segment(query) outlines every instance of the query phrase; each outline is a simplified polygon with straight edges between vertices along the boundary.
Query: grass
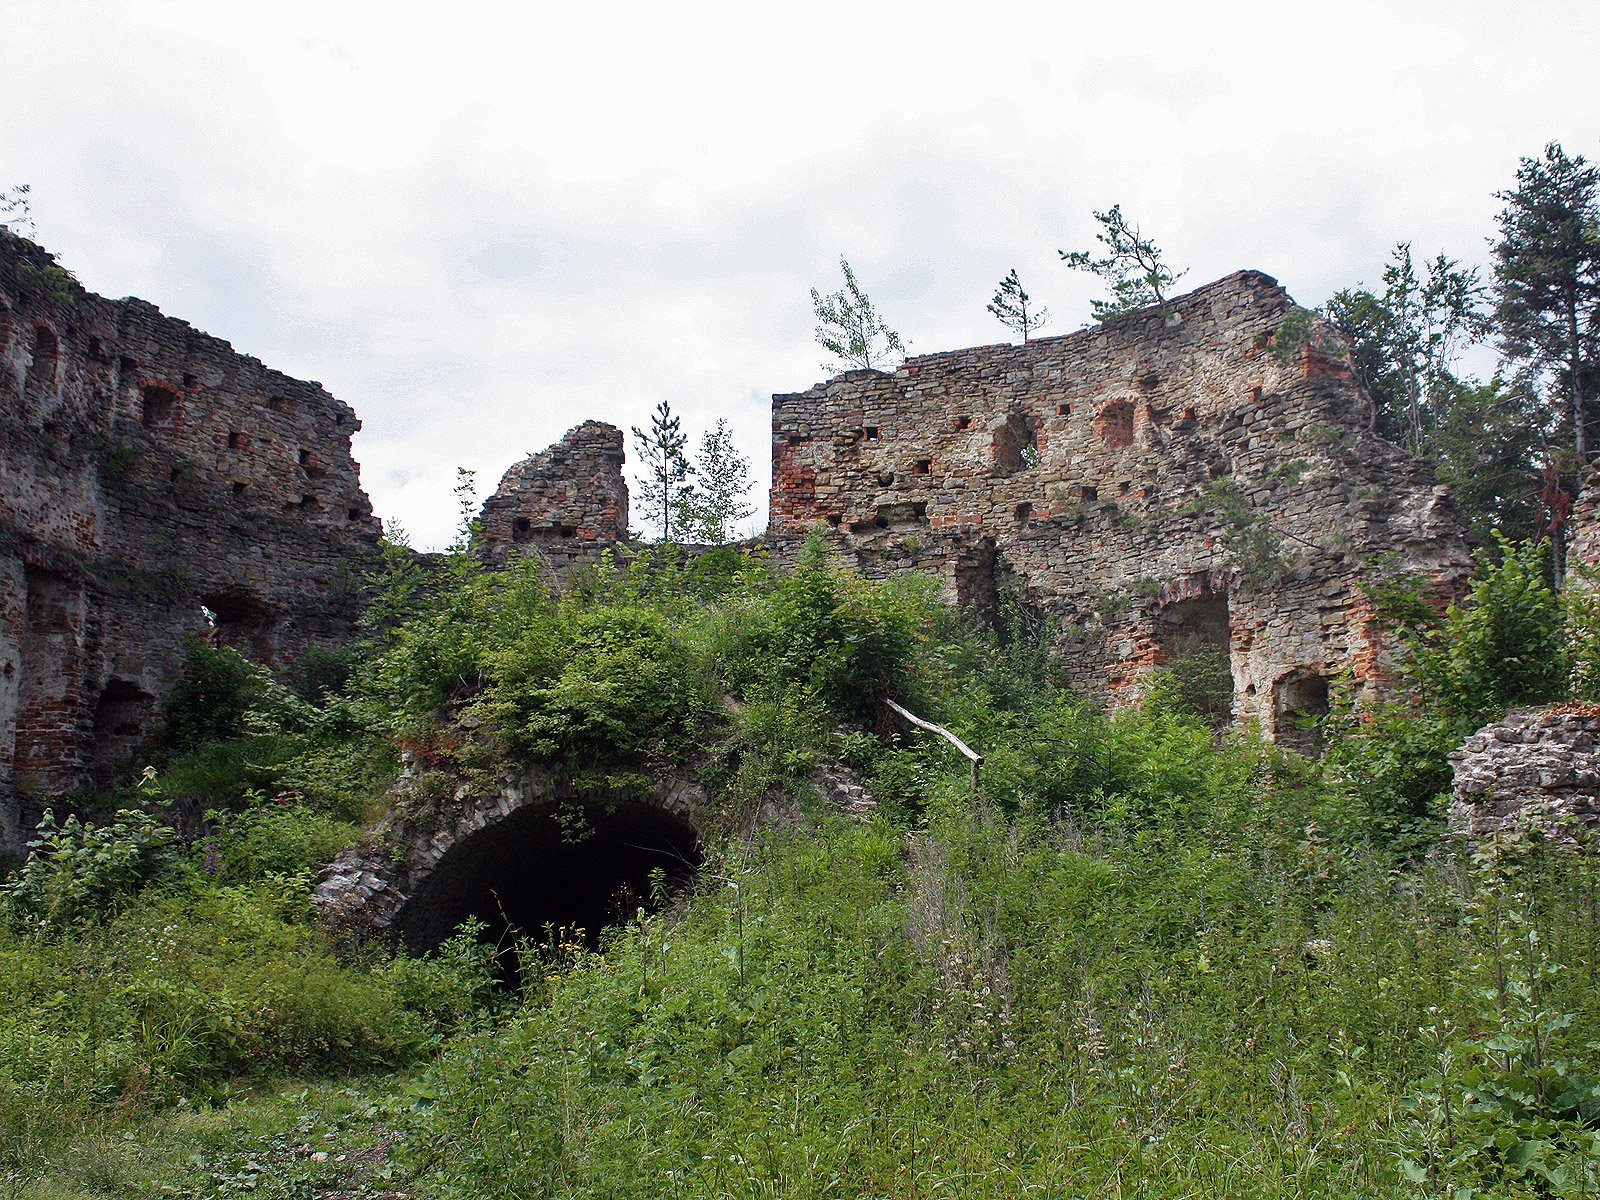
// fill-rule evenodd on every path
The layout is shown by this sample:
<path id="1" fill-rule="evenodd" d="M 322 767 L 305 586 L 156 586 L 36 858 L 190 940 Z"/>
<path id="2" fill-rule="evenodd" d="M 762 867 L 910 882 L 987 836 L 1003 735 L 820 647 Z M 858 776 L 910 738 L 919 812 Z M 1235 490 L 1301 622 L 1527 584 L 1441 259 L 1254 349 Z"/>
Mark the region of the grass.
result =
<path id="1" fill-rule="evenodd" d="M 782 579 L 741 558 L 710 579 L 644 555 L 618 576 L 594 573 L 558 602 L 533 575 L 457 572 L 321 686 L 291 690 L 216 651 L 200 659 L 206 676 L 179 699 L 172 755 L 133 795 L 210 802 L 204 836 L 182 847 L 143 817 L 57 831 L 57 851 L 10 877 L 0 935 L 0 1197 L 179 1195 L 651 1198 L 1286 1197 L 1574 1197 L 1600 1194 L 1600 865 L 1527 835 L 1469 848 L 1444 838 L 1436 798 L 1447 737 L 1408 713 L 1330 728 L 1321 766 L 1206 722 L 1190 680 L 1158 680 L 1144 705 L 1111 717 L 1054 681 L 1048 625 L 1007 604 L 994 631 L 971 628 L 916 581 L 869 586 L 817 555 Z M 534 751 L 575 782 L 598 771 L 639 775 L 693 760 L 722 815 L 695 888 L 664 909 L 602 934 L 521 946 L 520 992 L 495 991 L 493 953 L 468 929 L 424 961 L 375 951 L 339 959 L 309 919 L 307 892 L 317 864 L 347 844 L 401 749 L 487 778 Z M 803 799 L 811 770 L 831 757 L 848 763 L 879 797 L 873 818 L 853 821 Z M 905 700 L 986 753 L 980 795 L 945 743 L 879 725 L 882 695 Z M 765 804 L 780 820 L 740 820 Z"/>

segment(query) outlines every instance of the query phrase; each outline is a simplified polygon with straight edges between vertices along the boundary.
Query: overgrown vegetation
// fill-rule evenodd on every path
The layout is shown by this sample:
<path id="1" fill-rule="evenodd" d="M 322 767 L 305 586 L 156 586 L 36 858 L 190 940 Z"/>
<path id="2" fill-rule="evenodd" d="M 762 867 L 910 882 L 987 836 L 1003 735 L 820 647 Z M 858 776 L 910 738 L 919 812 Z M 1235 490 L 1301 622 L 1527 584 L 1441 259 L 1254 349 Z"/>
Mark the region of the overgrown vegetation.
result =
<path id="1" fill-rule="evenodd" d="M 0 1173 L 10 1194 L 305 1195 L 310 1187 L 396 1186 L 418 1196 L 1137 1195 L 1579 1195 L 1594 1189 L 1600 922 L 1595 863 L 1530 836 L 1468 849 L 1445 841 L 1438 808 L 1460 731 L 1513 703 L 1592 693 L 1591 611 L 1544 586 L 1539 545 L 1502 547 L 1467 598 L 1441 614 L 1402 579 L 1377 596 L 1404 638 L 1413 709 L 1335 708 L 1317 764 L 1263 744 L 1250 728 L 1218 728 L 1230 683 L 1218 655 L 1182 655 L 1140 706 L 1110 715 L 1055 680 L 1050 624 L 1007 596 L 994 629 L 972 626 L 919 578 L 868 584 L 815 543 L 784 573 L 732 548 L 689 559 L 664 546 L 578 574 L 554 597 L 534 562 L 488 574 L 461 552 L 428 574 L 396 556 L 369 641 L 353 652 L 312 657 L 286 685 L 222 647 L 195 645 L 148 772 L 119 793 L 128 811 L 93 826 L 70 818 L 40 828 L 41 853 L 6 881 L 0 959 L 11 1004 L 0 1018 Z M 374 815 L 405 750 L 473 779 L 534 755 L 575 778 L 694 762 L 726 819 L 692 892 L 645 907 L 590 948 L 569 930 L 523 943 L 520 991 L 495 983 L 497 949 L 471 924 L 430 958 L 336 954 L 308 912 L 312 874 Z M 875 814 L 854 821 L 817 805 L 808 780 L 828 760 L 852 767 L 879 799 Z M 884 719 L 891 695 L 984 752 L 980 794 L 947 744 Z M 361 1170 L 315 1151 L 313 1128 L 352 1148 Z M 150 814 L 194 813 L 183 838 Z M 217 1146 L 225 1127 L 255 1148 L 243 1155 Z M 97 1146 L 93 1172 L 68 1147 Z"/>

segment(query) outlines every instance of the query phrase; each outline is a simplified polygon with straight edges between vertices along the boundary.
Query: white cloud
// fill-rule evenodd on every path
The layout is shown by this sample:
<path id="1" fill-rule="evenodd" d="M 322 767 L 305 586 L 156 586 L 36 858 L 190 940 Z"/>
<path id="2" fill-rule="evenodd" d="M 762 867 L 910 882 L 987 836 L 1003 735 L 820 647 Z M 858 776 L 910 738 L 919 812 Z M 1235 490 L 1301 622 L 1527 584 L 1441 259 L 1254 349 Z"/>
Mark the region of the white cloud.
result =
<path id="1" fill-rule="evenodd" d="M 365 420 L 355 447 L 378 512 L 399 517 L 423 545 L 449 539 L 456 465 L 474 467 L 487 491 L 504 467 L 587 417 L 638 425 L 666 397 L 694 431 L 725 415 L 765 481 L 771 392 L 804 389 L 820 375 L 807 289 L 834 290 L 840 253 L 916 352 L 1000 340 L 984 304 L 1011 266 L 1064 330 L 1082 321 L 1094 281 L 1063 269 L 1054 251 L 1091 243 L 1090 210 L 1121 202 L 1198 284 L 1245 265 L 1270 271 L 1308 303 L 1379 272 L 1395 240 L 1480 261 L 1518 158 L 1553 140 L 1592 155 L 1600 108 L 1587 61 L 1600 38 L 1600 10 L 1576 0 L 1509 9 L 1491 2 L 1352 2 L 1336 10 L 1269 3 L 1019 4 L 980 20 L 969 7 L 841 3 L 782 8 L 746 5 L 344 4 L 53 3 L 11 3 L 0 64 L 13 103 L 0 131 L 0 184 L 31 182 L 40 237 L 96 291 L 140 295 L 282 369 L 323 381 Z"/>

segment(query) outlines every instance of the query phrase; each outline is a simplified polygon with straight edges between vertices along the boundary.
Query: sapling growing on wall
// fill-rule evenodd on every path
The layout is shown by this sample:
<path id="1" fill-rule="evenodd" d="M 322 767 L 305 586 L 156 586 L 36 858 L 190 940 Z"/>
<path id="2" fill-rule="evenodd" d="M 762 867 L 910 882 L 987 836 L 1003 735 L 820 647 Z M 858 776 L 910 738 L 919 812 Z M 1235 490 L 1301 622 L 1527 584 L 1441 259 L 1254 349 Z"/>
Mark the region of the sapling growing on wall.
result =
<path id="1" fill-rule="evenodd" d="M 0 192 L 0 226 L 8 229 L 19 236 L 32 238 L 34 234 L 34 227 L 31 215 L 29 199 L 30 185 L 20 184 Z"/>
<path id="2" fill-rule="evenodd" d="M 1118 204 L 1109 211 L 1093 213 L 1103 227 L 1097 238 L 1109 253 L 1097 260 L 1087 251 L 1058 251 L 1061 259 L 1074 269 L 1089 271 L 1107 282 L 1113 297 L 1111 301 L 1091 300 L 1091 310 L 1096 320 L 1105 321 L 1134 310 L 1166 303 L 1168 289 L 1188 272 L 1173 272 L 1162 260 L 1160 250 L 1122 215 Z"/>
<path id="3" fill-rule="evenodd" d="M 847 260 L 842 255 L 839 262 L 845 278 L 845 288 L 823 298 L 815 288 L 811 289 L 811 299 L 819 322 L 815 334 L 817 342 L 844 363 L 844 369 L 884 369 L 904 356 L 904 347 L 898 334 L 887 327 L 867 296 L 861 289 Z M 838 370 L 836 364 L 823 364 L 823 370 Z"/>
<path id="4" fill-rule="evenodd" d="M 635 425 L 632 430 L 644 472 L 641 488 L 643 505 L 658 525 L 661 540 L 668 540 L 681 530 L 684 506 L 692 494 L 691 478 L 694 472 L 683 451 L 689 439 L 681 431 L 679 418 L 671 412 L 669 403 L 663 399 L 652 414 L 651 426 L 648 433 Z"/>
<path id="5" fill-rule="evenodd" d="M 1031 334 L 1044 326 L 1051 317 L 1047 308 L 1030 308 L 1031 298 L 1021 285 L 1017 272 L 1014 267 L 1000 283 L 997 292 L 986 308 L 1008 328 L 1020 335 L 1023 342 L 1027 342 Z"/>
<path id="6" fill-rule="evenodd" d="M 713 429 L 704 432 L 693 470 L 699 484 L 686 492 L 679 505 L 680 535 L 687 541 L 719 545 L 728 541 L 735 525 L 756 511 L 744 499 L 750 487 L 749 460 L 738 454 L 726 419 L 719 419 Z"/>

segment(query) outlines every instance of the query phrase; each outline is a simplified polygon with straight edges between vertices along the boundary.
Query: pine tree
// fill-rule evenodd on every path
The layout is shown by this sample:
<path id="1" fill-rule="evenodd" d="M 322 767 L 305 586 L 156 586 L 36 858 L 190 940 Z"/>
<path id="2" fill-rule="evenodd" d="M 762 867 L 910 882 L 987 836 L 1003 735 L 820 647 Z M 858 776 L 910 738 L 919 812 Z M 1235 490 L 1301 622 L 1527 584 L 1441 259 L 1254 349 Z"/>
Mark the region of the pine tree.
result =
<path id="1" fill-rule="evenodd" d="M 668 401 L 662 400 L 652 415 L 651 427 L 648 433 L 635 426 L 632 430 L 644 472 L 642 506 L 658 523 L 661 541 L 672 539 L 681 523 L 680 507 L 692 492 L 690 478 L 694 472 L 683 453 L 688 440 L 681 432 L 679 418 L 671 413 Z"/>
<path id="2" fill-rule="evenodd" d="M 1496 194 L 1507 205 L 1499 215 L 1500 239 L 1495 245 L 1496 321 L 1503 355 L 1520 366 L 1532 381 L 1565 393 L 1565 419 L 1571 420 L 1573 445 L 1580 462 L 1589 460 L 1587 403 L 1595 376 L 1600 373 L 1600 203 L 1597 199 L 1600 173 L 1580 156 L 1570 159 L 1554 141 L 1546 146 L 1543 158 L 1522 158 L 1514 189 Z"/>
<path id="3" fill-rule="evenodd" d="M 1160 250 L 1121 214 L 1119 204 L 1107 212 L 1093 214 L 1103 227 L 1097 238 L 1109 251 L 1106 257 L 1096 260 L 1088 252 L 1057 252 L 1071 268 L 1092 272 L 1108 282 L 1113 296 L 1111 301 L 1091 300 L 1091 310 L 1096 320 L 1104 321 L 1138 309 L 1166 303 L 1166 290 L 1184 276 L 1188 271 L 1174 273 L 1162 262 Z"/>
<path id="4" fill-rule="evenodd" d="M 1048 322 L 1050 314 L 1044 307 L 1030 312 L 1031 298 L 1021 285 L 1017 272 L 1014 267 L 1000 283 L 997 291 L 987 309 L 1012 331 L 1020 334 L 1024 344 L 1028 341 L 1031 333 L 1041 328 Z"/>

